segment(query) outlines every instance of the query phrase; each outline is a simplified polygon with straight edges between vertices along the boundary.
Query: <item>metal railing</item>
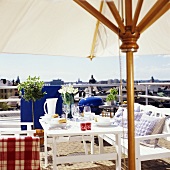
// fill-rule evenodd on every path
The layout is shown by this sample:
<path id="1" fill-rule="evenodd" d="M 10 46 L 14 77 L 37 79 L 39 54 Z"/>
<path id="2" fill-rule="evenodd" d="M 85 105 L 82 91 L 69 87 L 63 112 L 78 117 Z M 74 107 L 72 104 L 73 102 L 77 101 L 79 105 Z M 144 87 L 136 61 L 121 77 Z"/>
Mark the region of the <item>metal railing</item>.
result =
<path id="1" fill-rule="evenodd" d="M 73 87 L 78 88 L 85 88 L 87 89 L 86 93 L 86 97 L 91 96 L 93 95 L 92 90 L 94 87 L 102 87 L 100 88 L 104 87 L 108 87 L 112 88 L 113 87 L 117 87 L 119 92 L 119 94 L 121 94 L 121 89 L 122 87 L 120 86 L 126 86 L 126 85 L 125 83 L 121 85 L 120 83 L 106 84 L 99 84 L 95 83 L 97 84 L 73 84 Z M 105 99 L 107 95 L 105 94 L 106 95 L 101 95 L 100 97 L 100 94 L 96 95 L 101 98 Z M 121 100 L 121 96 L 122 95 L 118 95 L 119 99 L 119 103 Z M 76 95 L 75 99 L 80 99 L 83 97 L 77 97 Z"/>
<path id="2" fill-rule="evenodd" d="M 145 104 L 148 105 L 148 99 L 151 98 L 151 99 L 164 100 L 170 101 L 170 97 L 165 97 L 150 95 L 149 96 L 148 91 L 151 86 L 170 86 L 170 83 L 138 83 L 138 85 L 142 85 L 145 86 L 145 95 L 138 95 L 138 97 L 146 98 L 145 99 Z"/>
<path id="3" fill-rule="evenodd" d="M 20 121 L 20 109 L 16 109 L 14 110 L 9 110 L 3 111 L 5 110 L 0 111 L 0 119 L 1 121 L 4 120 L 6 121 L 10 119 L 11 120 Z M 19 102 L 20 104 L 21 99 L 17 98 L 9 98 L 7 99 L 0 99 L 0 103 L 4 103 L 5 101 L 5 103 L 12 102 Z M 17 89 L 17 86 L 0 86 L 0 89 Z"/>
<path id="4" fill-rule="evenodd" d="M 120 92 L 122 87 L 126 87 L 126 83 L 124 83 L 121 85 L 120 83 L 106 84 L 90 84 L 86 83 L 88 84 L 74 84 L 73 87 L 78 88 L 87 88 L 88 90 L 88 91 L 87 95 L 90 96 L 92 95 L 92 87 L 117 87 L 119 92 L 118 98 L 119 96 L 119 101 L 120 101 L 122 96 L 121 97 Z M 145 95 L 142 95 L 138 94 L 138 97 L 145 98 L 146 106 L 148 103 L 148 99 L 150 98 L 152 99 L 165 100 L 169 101 L 170 99 L 170 97 L 166 97 L 154 96 L 148 95 L 148 90 L 150 86 L 170 86 L 170 83 L 138 83 L 138 85 L 146 86 L 145 87 Z M 8 115 L 13 114 L 20 114 L 20 110 L 8 110 L 6 111 L 0 111 L 0 115 L 4 115 L 4 114 Z M 19 102 L 22 100 L 18 98 L 11 99 L 0 99 L 0 102 Z M 17 86 L 0 86 L 0 89 L 17 89 Z M 105 98 L 106 98 L 106 95 L 101 95 L 103 96 L 98 95 L 98 97 Z M 77 97 L 78 99 L 83 98 L 81 97 Z"/>

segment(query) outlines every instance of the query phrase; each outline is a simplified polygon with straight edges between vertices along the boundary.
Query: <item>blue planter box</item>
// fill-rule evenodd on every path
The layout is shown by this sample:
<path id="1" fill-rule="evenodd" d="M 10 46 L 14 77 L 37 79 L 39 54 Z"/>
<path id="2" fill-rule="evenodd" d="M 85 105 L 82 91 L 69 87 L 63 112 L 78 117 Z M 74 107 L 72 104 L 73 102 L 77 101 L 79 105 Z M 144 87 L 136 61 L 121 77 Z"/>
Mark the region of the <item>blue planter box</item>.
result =
<path id="1" fill-rule="evenodd" d="M 34 128 L 37 129 L 42 129 L 42 128 L 39 122 L 39 118 L 45 114 L 44 109 L 44 103 L 47 97 L 48 98 L 58 98 L 57 104 L 56 107 L 56 114 L 57 112 L 60 116 L 62 113 L 62 101 L 61 94 L 57 91 L 62 87 L 60 86 L 44 86 L 43 91 L 43 92 L 46 91 L 47 93 L 41 100 L 37 100 L 34 104 Z M 31 102 L 32 101 L 28 102 L 23 99 L 21 99 L 21 122 L 32 122 L 32 107 Z M 22 129 L 25 129 L 25 127 L 22 127 Z"/>

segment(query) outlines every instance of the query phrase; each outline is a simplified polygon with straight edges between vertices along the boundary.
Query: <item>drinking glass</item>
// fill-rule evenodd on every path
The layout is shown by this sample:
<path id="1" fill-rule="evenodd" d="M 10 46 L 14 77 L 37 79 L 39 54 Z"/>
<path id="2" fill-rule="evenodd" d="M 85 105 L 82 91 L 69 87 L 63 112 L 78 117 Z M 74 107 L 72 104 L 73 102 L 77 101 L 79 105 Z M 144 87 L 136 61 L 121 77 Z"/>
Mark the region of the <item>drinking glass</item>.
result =
<path id="1" fill-rule="evenodd" d="M 73 105 L 72 108 L 72 115 L 76 123 L 77 120 L 80 116 L 80 111 L 79 106 Z"/>
<path id="2" fill-rule="evenodd" d="M 84 111 L 84 117 L 89 120 L 91 116 L 91 107 L 89 106 L 84 106 L 83 113 Z"/>
<path id="3" fill-rule="evenodd" d="M 63 112 L 65 113 L 65 117 L 67 120 L 68 116 L 68 113 L 70 113 L 70 105 L 63 104 Z"/>

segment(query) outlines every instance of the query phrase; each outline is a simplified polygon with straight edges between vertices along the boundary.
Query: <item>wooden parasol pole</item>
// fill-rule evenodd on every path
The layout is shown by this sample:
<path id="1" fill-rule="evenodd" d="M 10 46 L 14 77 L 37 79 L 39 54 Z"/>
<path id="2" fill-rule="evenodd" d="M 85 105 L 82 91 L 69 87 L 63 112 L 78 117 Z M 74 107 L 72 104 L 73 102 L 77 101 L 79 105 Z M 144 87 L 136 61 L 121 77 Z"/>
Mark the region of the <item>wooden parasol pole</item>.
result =
<path id="1" fill-rule="evenodd" d="M 128 114 L 128 164 L 129 170 L 135 170 L 135 151 L 134 128 L 135 130 L 134 125 L 134 70 L 133 57 L 133 53 L 132 51 L 128 51 L 127 53 L 126 51 L 126 58 L 127 80 L 127 102 L 128 108 L 127 106 Z"/>
<path id="2" fill-rule="evenodd" d="M 135 136 L 134 117 L 134 72 L 133 53 L 137 51 L 138 47 L 137 43 L 136 42 L 138 39 L 140 35 L 138 31 L 137 31 L 134 33 L 131 32 L 131 28 L 130 26 L 126 26 L 125 28 L 126 30 L 125 34 L 121 33 L 120 34 L 120 38 L 122 42 L 122 44 L 120 47 L 121 51 L 126 53 L 126 62 L 127 76 L 126 74 L 127 80 L 127 101 L 128 119 L 128 166 L 129 170 L 135 170 L 135 159 L 136 161 L 135 154 Z"/>

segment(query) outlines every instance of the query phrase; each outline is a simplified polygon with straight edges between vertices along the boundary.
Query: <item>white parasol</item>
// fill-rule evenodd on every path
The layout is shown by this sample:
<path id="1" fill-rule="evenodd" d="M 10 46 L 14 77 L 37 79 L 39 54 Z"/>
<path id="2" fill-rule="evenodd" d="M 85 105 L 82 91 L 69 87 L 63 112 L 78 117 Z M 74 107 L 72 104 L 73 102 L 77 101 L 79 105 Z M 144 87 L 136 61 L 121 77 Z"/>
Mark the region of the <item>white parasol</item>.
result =
<path id="1" fill-rule="evenodd" d="M 138 55 L 161 55 L 169 55 L 170 53 L 169 43 L 170 35 L 170 14 L 169 10 L 170 4 L 170 0 L 105 0 L 100 14 L 99 10 L 101 5 L 101 0 L 47 0 L 0 0 L 0 35 L 1 39 L 0 44 L 0 52 L 4 53 L 41 54 L 63 56 L 76 56 L 80 57 L 95 56 L 99 57 L 119 55 L 119 37 L 123 42 L 120 47 L 121 51 L 126 53 L 127 68 L 128 120 L 128 137 L 130 142 L 128 148 L 129 169 L 135 169 L 135 156 L 134 149 L 135 145 L 134 136 L 134 83 L 134 76 L 133 51 Z M 96 26 L 96 18 L 101 21 L 100 25 Z M 94 36 L 95 30 L 98 32 L 98 36 Z M 90 14 L 85 11 L 86 9 Z"/>

